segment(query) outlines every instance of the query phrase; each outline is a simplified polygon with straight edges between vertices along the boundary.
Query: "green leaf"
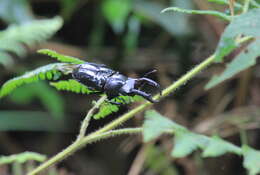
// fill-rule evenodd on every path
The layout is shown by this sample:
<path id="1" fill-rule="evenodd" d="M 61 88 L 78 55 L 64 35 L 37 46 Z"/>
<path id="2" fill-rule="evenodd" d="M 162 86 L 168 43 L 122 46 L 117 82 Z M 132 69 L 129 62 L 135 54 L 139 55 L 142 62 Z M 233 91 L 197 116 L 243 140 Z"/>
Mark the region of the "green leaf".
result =
<path id="1" fill-rule="evenodd" d="M 71 79 L 69 80 L 64 80 L 56 82 L 51 82 L 50 85 L 54 87 L 58 90 L 62 90 L 69 91 L 76 93 L 88 94 L 96 92 L 96 91 L 91 90 L 87 88 L 87 87 L 80 83 L 75 80 Z"/>
<path id="2" fill-rule="evenodd" d="M 181 126 L 176 124 L 170 120 L 160 115 L 160 114 L 153 110 L 150 110 L 145 113 L 145 120 L 143 126 L 144 131 L 143 132 L 143 138 L 144 142 L 146 142 L 151 141 L 151 140 L 156 138 L 165 132 L 172 132 L 175 130 L 185 130 L 185 128 Z"/>
<path id="3" fill-rule="evenodd" d="M 141 27 L 140 25 L 140 21 L 135 15 L 131 16 L 128 22 L 127 28 L 128 27 L 127 31 L 128 31 L 124 39 L 124 44 L 126 55 L 130 55 L 129 54 L 134 52 L 136 49 L 138 45 L 138 41 Z"/>
<path id="4" fill-rule="evenodd" d="M 241 149 L 238 147 L 230 143 L 229 143 L 217 136 L 214 136 L 210 138 L 209 143 L 206 148 L 203 152 L 203 157 L 215 157 L 220 156 L 228 152 L 235 153 L 238 155 L 242 154 L 241 153 Z"/>
<path id="5" fill-rule="evenodd" d="M 97 113 L 92 117 L 95 119 L 99 119 L 104 118 L 109 115 L 113 113 L 118 111 L 119 109 L 118 105 L 116 105 L 106 102 L 104 102 L 100 107 L 98 113 Z"/>
<path id="6" fill-rule="evenodd" d="M 256 40 L 251 43 L 237 56 L 229 63 L 224 71 L 224 72 L 219 75 L 215 76 L 209 81 L 205 87 L 207 89 L 209 89 L 232 77 L 238 73 L 256 64 L 256 60 L 259 55 L 260 57 L 260 40 Z"/>
<path id="7" fill-rule="evenodd" d="M 189 21 L 189 17 L 187 14 L 179 13 L 175 15 L 167 14 L 168 13 L 162 14 L 160 16 L 160 12 L 166 7 L 164 6 L 163 6 L 159 3 L 148 1 L 135 1 L 134 4 L 134 11 L 140 16 L 142 16 L 156 23 L 162 27 L 168 32 L 172 35 L 177 36 L 181 36 L 188 35 L 192 34 L 192 26 Z M 174 5 L 182 6 L 186 8 L 192 8 L 192 4 L 187 1 L 180 0 L 176 0 Z"/>
<path id="8" fill-rule="evenodd" d="M 15 162 L 20 163 L 21 163 L 21 164 L 26 162 L 30 160 L 39 161 L 37 162 L 42 162 L 46 160 L 47 158 L 46 156 L 38 153 L 30 152 L 22 152 L 24 153 L 9 155 L 11 156 L 0 156 L 0 165 L 6 164 L 10 164 Z"/>
<path id="9" fill-rule="evenodd" d="M 104 16 L 108 21 L 116 33 L 120 33 L 123 32 L 123 31 L 127 17 L 131 10 L 132 6 L 132 5 L 130 0 L 103 0 L 102 3 L 102 11 L 104 15 Z"/>
<path id="10" fill-rule="evenodd" d="M 143 128 L 144 136 L 146 136 L 145 141 L 148 141 L 152 139 L 157 137 L 164 132 L 171 133 L 175 135 L 173 149 L 171 155 L 174 157 L 178 158 L 187 156 L 197 149 L 203 150 L 203 157 L 217 157 L 229 152 L 234 153 L 241 156 L 241 154 L 244 158 L 243 166 L 248 169 L 250 175 L 255 175 L 260 172 L 260 151 L 255 150 L 245 145 L 241 148 L 230 143 L 216 136 L 209 137 L 199 134 L 194 133 L 188 130 L 182 126 L 177 124 L 162 116 L 154 111 L 148 111 L 146 115 Z"/>
<path id="11" fill-rule="evenodd" d="M 250 3 L 254 8 L 260 8 L 260 3 L 256 2 L 255 0 L 251 0 Z"/>
<path id="12" fill-rule="evenodd" d="M 162 9 L 162 13 L 169 11 L 173 11 L 185 13 L 190 14 L 195 14 L 206 15 L 210 15 L 218 17 L 221 19 L 228 21 L 232 20 L 231 19 L 231 16 L 229 16 L 224 13 L 216 11 L 208 10 L 195 10 L 185 9 L 177 7 L 170 7 L 168 8 L 167 8 L 163 10 Z"/>
<path id="13" fill-rule="evenodd" d="M 62 17 L 66 20 L 70 20 L 69 19 L 78 8 L 77 8 L 80 2 L 80 0 L 72 0 L 74 1 L 68 0 L 63 0 L 59 2 L 59 3 L 61 7 L 61 11 L 60 13 Z"/>
<path id="14" fill-rule="evenodd" d="M 40 80 L 44 80 L 46 79 L 51 80 L 55 80 L 59 78 L 61 74 L 61 73 L 66 74 L 70 71 L 71 71 L 71 67 L 65 63 L 52 63 L 54 64 L 49 64 L 38 68 L 30 72 L 28 72 L 23 75 L 12 79 L 8 81 L 3 85 L 2 86 L 0 92 L 0 97 L 3 97 L 7 95 L 13 91 L 15 89 L 20 86 L 24 84 L 26 84 L 39 81 Z M 51 74 L 52 76 L 49 75 Z"/>
<path id="15" fill-rule="evenodd" d="M 65 125 L 64 121 L 60 120 L 57 120 L 49 115 L 49 113 L 37 111 L 23 111 L 19 110 L 9 111 L 5 111 L 1 110 L 0 113 L 0 131 L 34 131 L 63 132 L 68 130 Z"/>
<path id="16" fill-rule="evenodd" d="M 98 112 L 92 117 L 95 119 L 99 119 L 104 118 L 109 115 L 113 113 L 118 111 L 120 107 L 119 105 L 116 105 L 109 102 L 106 102 L 102 104 L 101 105 Z M 144 99 L 140 96 L 135 95 L 135 96 L 132 97 L 128 96 L 120 96 L 116 98 L 112 99 L 112 101 L 117 102 L 123 104 L 128 104 L 134 102 L 140 101 Z"/>
<path id="17" fill-rule="evenodd" d="M 235 17 L 225 30 L 221 37 L 220 41 L 216 50 L 216 57 L 215 61 L 217 62 L 221 62 L 223 61 L 223 57 L 225 56 L 235 49 L 238 45 L 236 41 L 236 37 L 240 35 L 249 36 L 257 38 L 260 36 L 260 29 L 259 31 L 260 25 L 260 19 L 259 21 L 260 15 L 260 9 L 253 9 L 248 12 Z"/>
<path id="18" fill-rule="evenodd" d="M 243 165 L 249 172 L 250 175 L 255 175 L 259 173 L 260 173 L 260 151 L 255 150 L 246 145 L 243 145 L 242 150 L 243 148 L 243 154 L 244 158 Z"/>
<path id="19" fill-rule="evenodd" d="M 6 30 L 2 31 L 0 31 L 0 46 L 1 60 L 5 60 L 10 59 L 10 56 L 6 56 L 6 54 L 2 54 L 2 53 L 6 53 L 5 51 L 13 52 L 14 53 L 21 57 L 25 56 L 27 51 L 23 44 L 25 44 L 30 47 L 49 38 L 61 27 L 63 22 L 61 18 L 60 17 L 56 17 L 52 19 L 40 20 L 35 20 L 19 25 L 10 25 Z M 9 67 L 12 64 L 8 64 Z M 10 60 L 9 63 L 11 63 Z"/>
<path id="20" fill-rule="evenodd" d="M 0 17 L 4 20 L 9 23 L 20 23 L 27 22 L 31 20 L 33 20 L 33 16 L 31 10 L 29 2 L 26 0 L 1 0 L 0 3 Z"/>
<path id="21" fill-rule="evenodd" d="M 199 148 L 201 149 L 205 149 L 210 139 L 205 136 L 198 134 L 193 133 L 188 131 L 181 132 L 175 132 L 174 145 L 171 155 L 174 157 L 178 158 L 187 156 L 195 150 Z"/>
<path id="22" fill-rule="evenodd" d="M 85 61 L 79 59 L 74 57 L 63 55 L 51 50 L 47 49 L 40 49 L 42 50 L 38 50 L 37 52 L 43 54 L 44 54 L 57 59 L 58 61 L 66 63 L 81 64 L 85 63 Z"/>

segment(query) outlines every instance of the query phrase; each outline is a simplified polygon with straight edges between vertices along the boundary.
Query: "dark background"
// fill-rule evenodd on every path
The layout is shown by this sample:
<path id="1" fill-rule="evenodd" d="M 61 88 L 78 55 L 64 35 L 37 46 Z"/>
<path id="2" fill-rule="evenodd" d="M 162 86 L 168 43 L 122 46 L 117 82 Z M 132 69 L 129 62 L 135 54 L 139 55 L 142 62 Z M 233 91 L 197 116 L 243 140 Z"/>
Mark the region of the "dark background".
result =
<path id="1" fill-rule="evenodd" d="M 150 0 L 128 1 L 130 8 L 125 18 L 121 22 L 121 29 L 114 27 L 109 18 L 104 12 L 106 1 L 82 0 L 42 0 L 16 1 L 0 0 L 0 13 L 5 4 L 9 3 L 9 7 L 15 11 L 7 10 L 9 18 L 1 14 L 0 27 L 2 31 L 12 24 L 22 24 L 33 19 L 51 18 L 59 15 L 64 19 L 64 23 L 60 30 L 50 39 L 32 46 L 23 45 L 26 49 L 26 55 L 22 58 L 13 53 L 8 53 L 13 57 L 14 63 L 11 67 L 1 66 L 0 75 L 0 85 L 11 78 L 48 63 L 55 62 L 51 58 L 37 54 L 36 50 L 43 48 L 48 48 L 64 54 L 77 57 L 86 61 L 102 63 L 131 77 L 140 77 L 154 68 L 159 71 L 150 77 L 158 82 L 165 88 L 182 75 L 213 53 L 219 38 L 227 23 L 210 16 L 193 16 L 170 12 L 163 14 L 158 13 L 164 8 L 171 6 L 178 6 L 191 9 L 217 9 L 221 11 L 227 11 L 228 7 L 216 5 L 203 0 Z M 196 132 L 208 135 L 217 134 L 223 138 L 238 145 L 240 144 L 240 134 L 242 129 L 246 133 L 249 145 L 259 150 L 259 108 L 260 102 L 258 65 L 240 74 L 232 79 L 206 92 L 203 88 L 212 75 L 223 70 L 224 65 L 215 65 L 201 73 L 188 83 L 173 94 L 154 106 L 158 112 Z M 39 152 L 49 157 L 56 154 L 74 141 L 77 135 L 80 124 L 91 105 L 92 101 L 99 97 L 92 95 L 80 95 L 67 92 L 59 92 L 49 86 L 46 81 L 19 88 L 12 94 L 0 100 L 0 155 L 8 155 L 28 151 Z M 151 146 L 142 144 L 142 136 L 122 136 L 89 145 L 57 165 L 52 171 L 60 175 L 108 175 L 135 174 L 154 175 L 161 174 L 165 175 L 178 174 L 184 175 L 207 174 L 215 175 L 220 174 L 245 174 L 240 157 L 230 154 L 216 158 L 201 158 L 198 151 L 186 158 L 176 159 L 171 158 L 170 153 L 172 144 L 170 139 L 166 136 L 162 137 Z M 133 107 L 134 104 L 127 107 L 122 107 L 119 112 L 100 120 L 92 120 L 87 132 L 94 131 Z M 123 126 L 141 126 L 144 114 L 140 114 Z M 0 166 L 0 174 L 14 174 L 13 165 Z M 35 166 L 35 161 L 28 164 Z M 226 60 L 232 59 L 231 54 Z M 118 10 L 114 8 L 110 13 Z M 29 165 L 23 165 L 24 169 Z"/>

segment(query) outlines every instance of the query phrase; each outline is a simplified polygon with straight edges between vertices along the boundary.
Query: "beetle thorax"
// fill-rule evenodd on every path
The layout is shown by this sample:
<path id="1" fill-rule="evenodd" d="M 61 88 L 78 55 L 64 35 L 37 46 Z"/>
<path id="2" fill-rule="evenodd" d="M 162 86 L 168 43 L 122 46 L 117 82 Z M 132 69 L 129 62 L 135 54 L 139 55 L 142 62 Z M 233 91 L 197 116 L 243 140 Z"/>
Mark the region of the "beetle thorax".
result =
<path id="1" fill-rule="evenodd" d="M 118 92 L 118 91 L 125 83 L 127 79 L 127 77 L 121 74 L 117 73 L 114 74 L 108 78 L 107 77 L 106 83 L 104 87 L 105 92 L 106 91 L 111 91 L 109 92 L 116 91 Z"/>

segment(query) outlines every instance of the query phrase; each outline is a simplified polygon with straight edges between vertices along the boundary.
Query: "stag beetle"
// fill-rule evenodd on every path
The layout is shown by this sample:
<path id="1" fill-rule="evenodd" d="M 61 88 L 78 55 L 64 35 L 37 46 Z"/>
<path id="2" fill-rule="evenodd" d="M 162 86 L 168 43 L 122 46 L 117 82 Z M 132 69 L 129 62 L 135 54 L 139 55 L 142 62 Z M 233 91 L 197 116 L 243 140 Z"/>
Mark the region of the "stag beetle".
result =
<path id="1" fill-rule="evenodd" d="M 157 88 L 161 92 L 159 84 L 154 81 L 150 79 L 145 77 L 139 78 L 133 78 L 127 77 L 118 72 L 111 69 L 106 66 L 107 65 L 85 62 L 87 63 L 77 65 L 74 69 L 72 73 L 72 77 L 79 82 L 87 86 L 89 89 L 104 93 L 106 93 L 109 101 L 112 99 L 121 95 L 125 95 L 130 96 L 138 95 L 143 97 L 153 103 L 157 101 L 153 100 L 151 95 L 139 89 L 145 82 L 152 86 Z M 155 71 L 153 71 L 146 74 L 146 76 L 151 73 Z M 113 103 L 117 104 L 116 102 Z"/>

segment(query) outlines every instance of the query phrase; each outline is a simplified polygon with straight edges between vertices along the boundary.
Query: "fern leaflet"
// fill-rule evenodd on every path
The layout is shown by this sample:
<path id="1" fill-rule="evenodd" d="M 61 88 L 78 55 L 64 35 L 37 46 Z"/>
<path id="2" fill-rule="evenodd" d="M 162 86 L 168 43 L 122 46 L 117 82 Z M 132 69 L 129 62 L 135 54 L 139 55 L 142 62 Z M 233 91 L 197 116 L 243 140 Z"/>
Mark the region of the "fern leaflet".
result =
<path id="1" fill-rule="evenodd" d="M 53 86 L 58 90 L 64 90 L 73 92 L 77 93 L 88 94 L 95 92 L 97 92 L 89 89 L 85 86 L 75 80 L 71 79 L 66 81 L 64 80 L 56 82 L 52 82 L 49 84 Z"/>
<path id="2" fill-rule="evenodd" d="M 57 59 L 58 61 L 68 63 L 79 64 L 83 64 L 84 62 L 84 61 L 74 57 L 63 55 L 51 50 L 47 49 L 40 49 L 42 50 L 38 50 L 38 53 L 44 54 Z"/>
<path id="3" fill-rule="evenodd" d="M 21 57 L 25 56 L 26 52 L 26 48 L 22 45 L 25 44 L 28 46 L 32 46 L 37 43 L 45 40 L 49 38 L 61 27 L 63 22 L 61 18 L 60 17 L 56 17 L 52 19 L 38 20 L 34 20 L 30 22 L 26 23 L 22 25 L 13 25 L 9 26 L 6 30 L 0 32 L 0 52 L 9 51 L 9 52 L 13 52 L 19 56 Z M 2 57 L 1 60 L 10 60 L 10 57 Z M 12 63 L 10 61 L 6 63 Z"/>
<path id="4" fill-rule="evenodd" d="M 23 75 L 12 79 L 6 82 L 1 88 L 0 93 L 0 97 L 3 97 L 7 95 L 11 92 L 16 88 L 24 84 L 40 81 L 38 80 L 56 80 L 60 77 L 62 73 L 65 74 L 71 73 L 70 72 L 72 68 L 72 65 L 69 65 L 65 63 L 52 63 L 54 64 L 49 64 L 38 68 L 32 71 L 28 72 Z"/>
<path id="5" fill-rule="evenodd" d="M 49 84 L 53 86 L 58 90 L 63 90 L 72 92 L 76 93 L 89 94 L 99 92 L 97 91 L 91 90 L 89 89 L 85 86 L 75 80 L 71 79 L 69 80 L 64 80 L 56 82 L 52 82 Z M 113 113 L 118 111 L 120 106 L 113 104 L 109 102 L 105 102 L 100 106 L 99 111 L 92 117 L 95 119 L 105 118 L 107 116 Z M 132 102 L 139 101 L 143 99 L 142 97 L 135 95 L 137 96 L 132 97 L 128 96 L 120 96 L 116 98 L 115 97 L 112 101 L 123 104 L 128 104 Z"/>
<path id="6" fill-rule="evenodd" d="M 99 119 L 104 118 L 109 115 L 113 113 L 118 111 L 120 106 L 107 102 L 105 102 L 100 106 L 99 111 L 92 117 L 95 119 Z M 130 96 L 121 96 L 117 97 L 112 100 L 113 101 L 123 104 L 128 104 L 134 102 L 140 101 L 144 99 L 140 96 L 136 95 L 132 97 Z"/>

